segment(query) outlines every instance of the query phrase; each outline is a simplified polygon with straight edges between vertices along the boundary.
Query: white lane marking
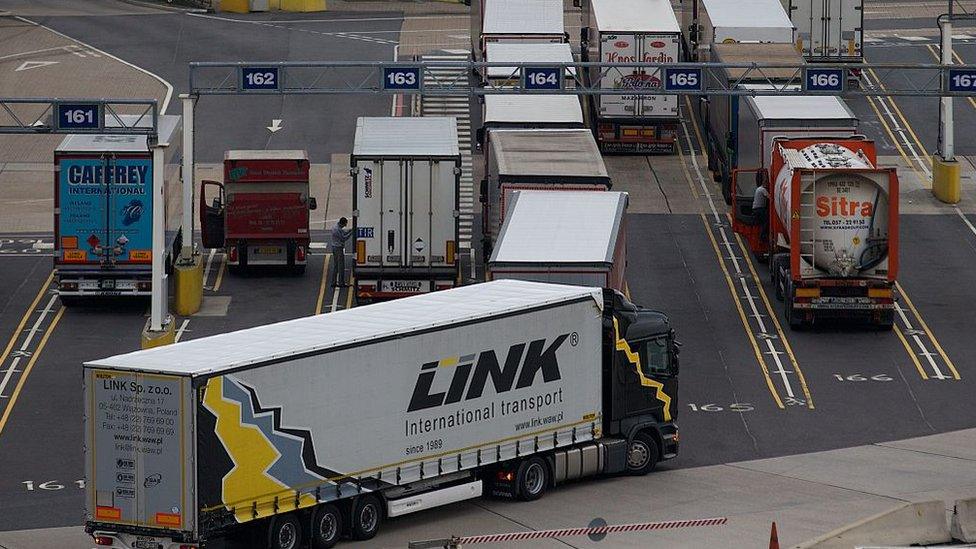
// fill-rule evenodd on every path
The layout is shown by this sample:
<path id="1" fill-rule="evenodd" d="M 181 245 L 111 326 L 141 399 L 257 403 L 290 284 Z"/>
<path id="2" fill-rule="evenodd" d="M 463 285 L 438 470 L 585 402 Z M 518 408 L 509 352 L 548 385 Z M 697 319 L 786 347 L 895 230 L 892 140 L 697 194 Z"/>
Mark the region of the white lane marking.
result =
<path id="1" fill-rule="evenodd" d="M 182 322 L 175 335 L 174 341 L 179 342 L 183 335 L 189 322 L 189 319 L 184 319 Z"/>
<path id="2" fill-rule="evenodd" d="M 971 231 L 976 236 L 976 228 L 973 224 L 964 214 L 958 206 L 954 206 L 954 209 L 958 215 L 963 221 Z"/>
<path id="3" fill-rule="evenodd" d="M 424 20 L 439 20 L 447 18 L 459 18 L 468 19 L 468 15 L 458 14 L 454 15 L 448 14 L 443 15 L 429 16 L 380 17 L 374 18 L 346 18 L 324 19 L 279 20 L 266 20 L 262 22 L 271 23 L 305 24 L 312 23 L 335 23 L 358 22 L 389 21 Z"/>
<path id="4" fill-rule="evenodd" d="M 204 289 L 212 289 L 212 285 L 208 284 L 209 276 L 211 271 L 213 259 L 215 258 L 216 249 L 210 249 L 204 271 L 203 277 Z"/>
<path id="5" fill-rule="evenodd" d="M 929 38 L 916 36 L 899 36 L 898 38 L 908 41 L 914 42 L 929 41 L 933 39 Z"/>
<path id="6" fill-rule="evenodd" d="M 93 46 L 44 25 L 20 16 L 15 16 L 16 19 L 24 22 L 47 30 L 57 35 L 72 41 L 93 51 L 106 56 L 114 60 L 137 70 L 157 80 L 163 84 L 167 90 L 166 95 L 159 111 L 160 114 L 164 114 L 168 108 L 173 92 L 173 86 L 167 81 L 161 77 L 149 71 Z"/>
<path id="7" fill-rule="evenodd" d="M 331 304 L 331 308 L 330 312 L 336 312 L 338 307 L 338 298 L 341 291 L 341 287 L 333 286 L 333 295 Z M 335 267 L 338 268 L 338 265 Z"/>
<path id="8" fill-rule="evenodd" d="M 281 122 L 282 124 L 282 119 L 272 119 L 272 124 L 266 128 L 273 134 L 277 132 L 282 129 Z"/>
<path id="9" fill-rule="evenodd" d="M 14 72 L 18 72 L 30 70 L 38 68 L 46 67 L 52 65 L 61 63 L 58 61 L 24 61 L 18 68 L 14 69 Z"/>
<path id="10" fill-rule="evenodd" d="M 356 34 L 343 32 L 328 32 L 297 28 L 288 27 L 283 24 L 274 24 L 263 21 L 257 21 L 243 20 L 212 15 L 195 13 L 186 13 L 187 16 L 204 18 L 234 23 L 264 26 L 284 30 L 344 38 L 361 41 L 392 45 L 398 43 L 395 41 L 377 38 L 373 38 Z M 289 22 L 279 21 L 278 23 L 293 23 Z"/>
<path id="11" fill-rule="evenodd" d="M 58 297 L 57 294 L 53 294 L 45 307 L 40 314 L 30 330 L 27 336 L 19 348 L 17 354 L 13 359 L 10 366 L 6 371 L 4 377 L 0 382 L 0 397 L 4 398 L 3 393 L 13 374 L 18 371 L 17 368 L 22 357 L 31 355 L 27 350 L 31 342 L 39 330 L 44 320 L 51 311 Z"/>
<path id="12" fill-rule="evenodd" d="M 918 354 L 925 357 L 935 373 L 936 378 L 942 380 L 947 379 L 933 359 L 934 354 L 927 350 L 924 343 L 918 335 L 918 332 L 912 325 L 904 310 L 897 301 L 895 303 L 895 308 L 905 325 L 906 329 L 905 333 L 910 335 L 920 350 Z"/>
<path id="13" fill-rule="evenodd" d="M 778 351 L 773 343 L 774 335 L 769 333 L 756 304 L 756 298 L 751 292 L 746 281 L 747 276 L 743 270 L 729 240 L 723 220 L 717 209 L 698 162 L 697 155 L 692 145 L 691 137 L 686 121 L 682 119 L 681 123 L 689 146 L 689 154 L 700 186 L 706 198 L 717 228 L 721 236 L 721 242 L 733 265 L 736 274 L 744 293 L 744 298 L 748 301 L 762 336 L 760 337 L 766 345 L 768 354 L 772 356 L 776 366 L 773 372 L 779 374 L 783 382 L 788 396 L 795 399 L 795 394 L 788 376 L 792 372 L 785 369 L 784 365 L 780 357 L 782 353 Z M 755 280 L 756 284 L 761 284 L 761 281 Z"/>

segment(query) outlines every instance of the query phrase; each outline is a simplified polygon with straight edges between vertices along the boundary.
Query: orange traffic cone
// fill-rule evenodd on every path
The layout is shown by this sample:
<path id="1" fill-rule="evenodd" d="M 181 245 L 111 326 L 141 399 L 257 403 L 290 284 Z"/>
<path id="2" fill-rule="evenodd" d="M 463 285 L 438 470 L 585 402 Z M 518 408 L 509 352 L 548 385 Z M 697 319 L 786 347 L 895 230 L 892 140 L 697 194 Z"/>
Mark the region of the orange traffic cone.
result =
<path id="1" fill-rule="evenodd" d="M 772 522 L 769 545 L 769 549 L 780 549 L 780 547 L 778 539 L 776 523 Z"/>

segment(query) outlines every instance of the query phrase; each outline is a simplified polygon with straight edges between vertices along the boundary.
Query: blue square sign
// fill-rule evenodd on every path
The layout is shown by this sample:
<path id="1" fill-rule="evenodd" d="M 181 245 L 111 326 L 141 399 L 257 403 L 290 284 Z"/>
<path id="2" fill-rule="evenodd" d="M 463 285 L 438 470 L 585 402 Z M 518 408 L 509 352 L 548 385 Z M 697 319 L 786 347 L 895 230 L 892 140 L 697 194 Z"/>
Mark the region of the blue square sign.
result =
<path id="1" fill-rule="evenodd" d="M 804 71 L 804 90 L 818 92 L 831 92 L 840 93 L 844 91 L 845 81 L 845 69 L 839 68 L 806 68 Z"/>
<path id="2" fill-rule="evenodd" d="M 241 68 L 240 90 L 247 92 L 276 92 L 281 90 L 281 85 L 280 72 L 278 67 L 269 67 L 247 66 Z"/>
<path id="3" fill-rule="evenodd" d="M 57 128 L 64 130 L 98 130 L 102 128 L 103 117 L 102 112 L 102 105 L 98 103 L 63 103 L 57 105 Z"/>
<path id="4" fill-rule="evenodd" d="M 701 68 L 693 68 L 678 67 L 676 68 L 664 68 L 664 91 L 702 92 L 704 86 L 704 80 Z"/>
<path id="5" fill-rule="evenodd" d="M 421 67 L 396 67 L 383 67 L 382 90 L 411 91 L 420 91 L 422 84 Z"/>
<path id="6" fill-rule="evenodd" d="M 523 89 L 530 91 L 556 91 L 562 89 L 563 83 L 562 69 L 558 67 L 523 67 Z"/>

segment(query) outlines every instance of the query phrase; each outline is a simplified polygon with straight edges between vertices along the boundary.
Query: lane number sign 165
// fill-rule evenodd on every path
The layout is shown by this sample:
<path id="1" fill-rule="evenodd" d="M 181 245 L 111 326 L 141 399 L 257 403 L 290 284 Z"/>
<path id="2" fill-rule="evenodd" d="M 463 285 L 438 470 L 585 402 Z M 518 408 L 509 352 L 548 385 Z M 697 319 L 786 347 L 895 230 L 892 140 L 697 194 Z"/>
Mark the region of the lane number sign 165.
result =
<path id="1" fill-rule="evenodd" d="M 420 91 L 422 83 L 421 72 L 421 67 L 384 67 L 382 78 L 382 89 L 387 90 L 412 91 Z"/>
<path id="2" fill-rule="evenodd" d="M 280 75 L 278 67 L 241 67 L 240 90 L 253 92 L 256 91 L 273 92 L 280 91 Z"/>
<path id="3" fill-rule="evenodd" d="M 664 73 L 664 91 L 671 91 L 698 92 L 703 91 L 704 81 L 702 70 L 700 68 L 665 68 Z"/>

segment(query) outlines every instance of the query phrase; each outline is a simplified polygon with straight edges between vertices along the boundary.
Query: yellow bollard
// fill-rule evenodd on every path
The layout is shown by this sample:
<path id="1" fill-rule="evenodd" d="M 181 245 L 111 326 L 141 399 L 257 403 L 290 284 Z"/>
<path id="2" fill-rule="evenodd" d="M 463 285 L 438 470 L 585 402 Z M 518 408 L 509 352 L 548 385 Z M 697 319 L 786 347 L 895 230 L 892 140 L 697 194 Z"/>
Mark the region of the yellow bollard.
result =
<path id="1" fill-rule="evenodd" d="M 167 315 L 163 322 L 161 331 L 150 331 L 150 325 L 151 319 L 148 319 L 141 335 L 141 349 L 149 349 L 175 343 L 175 322 L 172 316 Z"/>
<path id="2" fill-rule="evenodd" d="M 249 13 L 249 0 L 220 0 L 219 3 L 218 11 L 238 13 Z"/>
<path id="3" fill-rule="evenodd" d="M 933 162 L 932 181 L 932 191 L 936 198 L 942 202 L 950 204 L 955 204 L 959 202 L 961 198 L 961 184 L 960 179 L 961 169 L 958 161 L 947 161 L 942 159 L 937 155 L 932 158 Z"/>
<path id="4" fill-rule="evenodd" d="M 184 316 L 189 316 L 199 311 L 202 303 L 203 283 L 203 263 L 200 254 L 194 254 L 191 263 L 182 265 L 178 259 L 174 266 L 175 282 L 175 301 L 174 308 L 177 315 Z"/>
<path id="5" fill-rule="evenodd" d="M 299 12 L 305 12 L 326 11 L 326 0 L 280 0 L 280 8 L 282 11 Z"/>

